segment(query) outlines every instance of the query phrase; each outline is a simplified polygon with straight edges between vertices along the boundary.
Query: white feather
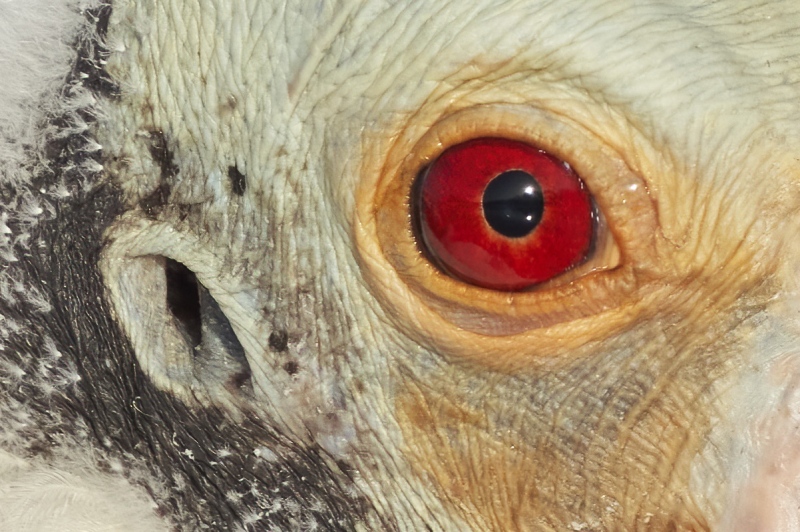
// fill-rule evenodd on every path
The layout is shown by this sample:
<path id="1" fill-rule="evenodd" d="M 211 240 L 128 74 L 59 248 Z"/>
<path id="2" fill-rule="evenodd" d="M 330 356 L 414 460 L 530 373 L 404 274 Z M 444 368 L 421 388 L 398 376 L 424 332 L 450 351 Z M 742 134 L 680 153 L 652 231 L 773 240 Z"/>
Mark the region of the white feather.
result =
<path id="1" fill-rule="evenodd" d="M 150 532 L 164 529 L 163 523 L 156 517 L 153 503 L 121 477 L 102 473 L 87 463 L 84 468 L 69 470 L 42 464 L 34 464 L 0 450 L 0 530 L 4 532 L 109 532 L 114 531 L 137 532 Z"/>

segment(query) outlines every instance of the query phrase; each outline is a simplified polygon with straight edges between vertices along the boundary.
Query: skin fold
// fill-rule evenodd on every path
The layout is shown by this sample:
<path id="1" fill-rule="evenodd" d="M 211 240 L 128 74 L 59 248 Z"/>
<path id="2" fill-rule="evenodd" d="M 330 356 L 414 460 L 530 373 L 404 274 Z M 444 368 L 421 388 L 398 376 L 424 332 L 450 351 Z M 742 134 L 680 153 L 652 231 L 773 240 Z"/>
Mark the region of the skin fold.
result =
<path id="1" fill-rule="evenodd" d="M 48 333 L 80 377 L 50 408 L 30 399 L 6 376 L 2 396 L 36 411 L 34 429 L 62 436 L 46 443 L 59 451 L 41 452 L 27 432 L 8 451 L 44 469 L 48 464 L 89 473 L 58 458 L 82 447 L 101 478 L 124 479 L 143 498 L 142 515 L 185 529 L 536 530 L 800 530 L 800 411 L 798 345 L 800 334 L 800 176 L 800 4 L 790 0 L 652 0 L 406 2 L 267 2 L 259 0 L 120 0 L 90 13 L 86 40 L 97 45 L 96 70 L 79 79 L 92 99 L 87 137 L 99 144 L 90 195 L 53 200 L 55 214 L 35 235 L 50 248 L 21 262 L 19 277 L 52 300 L 50 318 L 0 302 L 0 312 Z M 507 293 L 473 287 L 445 275 L 422 254 L 411 218 L 414 179 L 446 147 L 485 135 L 523 140 L 567 161 L 584 180 L 604 221 L 597 228 L 602 250 L 579 268 L 530 291 Z M 47 350 L 18 334 L 15 364 L 24 369 Z M 68 181 L 57 171 L 41 189 Z M 79 239 L 75 227 L 92 228 Z M 42 379 L 25 384 L 42 390 Z"/>

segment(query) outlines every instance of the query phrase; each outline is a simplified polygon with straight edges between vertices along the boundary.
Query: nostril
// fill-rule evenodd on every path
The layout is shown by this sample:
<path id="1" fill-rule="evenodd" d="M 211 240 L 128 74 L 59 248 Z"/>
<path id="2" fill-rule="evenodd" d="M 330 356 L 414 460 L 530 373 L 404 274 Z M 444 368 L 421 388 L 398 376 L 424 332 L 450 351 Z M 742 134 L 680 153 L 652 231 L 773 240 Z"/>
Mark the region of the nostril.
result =
<path id="1" fill-rule="evenodd" d="M 190 347 L 196 348 L 202 343 L 202 318 L 200 302 L 200 294 L 196 275 L 184 265 L 174 260 L 166 258 L 165 265 L 166 287 L 166 299 L 168 309 L 175 319 Z"/>
<path id="2" fill-rule="evenodd" d="M 160 387 L 196 398 L 200 390 L 205 390 L 209 396 L 252 395 L 252 372 L 244 349 L 229 318 L 229 309 L 218 301 L 189 265 L 167 256 L 155 254 L 130 256 L 126 254 L 127 249 L 111 246 L 106 252 L 101 266 L 110 297 L 121 325 L 129 337 L 138 360 L 142 367 Z M 214 285 L 214 294 L 225 295 L 224 288 Z"/>
<path id="3" fill-rule="evenodd" d="M 193 374 L 198 381 L 206 386 L 214 383 L 247 392 L 251 387 L 251 372 L 244 350 L 237 337 L 229 320 L 218 303 L 205 287 L 199 282 L 195 273 L 182 263 L 168 257 L 163 257 L 167 311 L 174 317 L 173 323 L 183 337 L 192 356 Z"/>

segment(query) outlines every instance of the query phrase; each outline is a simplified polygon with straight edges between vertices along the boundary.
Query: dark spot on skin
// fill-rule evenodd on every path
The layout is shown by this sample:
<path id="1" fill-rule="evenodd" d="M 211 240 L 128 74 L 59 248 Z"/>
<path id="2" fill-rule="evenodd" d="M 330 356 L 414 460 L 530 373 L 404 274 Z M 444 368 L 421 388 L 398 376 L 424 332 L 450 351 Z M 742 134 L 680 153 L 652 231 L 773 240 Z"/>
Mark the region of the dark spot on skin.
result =
<path id="1" fill-rule="evenodd" d="M 290 375 L 294 375 L 298 373 L 299 369 L 299 365 L 297 362 L 293 361 L 288 361 L 290 362 L 286 362 L 283 366 L 283 369 Z"/>
<path id="2" fill-rule="evenodd" d="M 138 202 L 140 207 L 149 217 L 155 217 L 162 207 L 166 205 L 172 189 L 168 183 L 162 182 L 153 192 Z"/>
<path id="3" fill-rule="evenodd" d="M 178 168 L 173 162 L 174 155 L 168 146 L 167 140 L 162 130 L 155 130 L 150 132 L 150 142 L 149 151 L 155 162 L 159 163 L 161 180 L 166 181 L 174 177 L 178 172 Z"/>
<path id="4" fill-rule="evenodd" d="M 246 189 L 246 179 L 244 175 L 240 172 L 236 166 L 229 166 L 228 171 L 228 175 L 231 182 L 231 188 L 234 194 L 241 196 L 243 195 Z"/>
<path id="5" fill-rule="evenodd" d="M 236 390 L 240 390 L 246 388 L 249 383 L 252 375 L 248 372 L 240 372 L 231 376 L 228 382 L 228 387 Z"/>
<path id="6" fill-rule="evenodd" d="M 110 159 L 116 168 L 127 170 L 129 167 L 131 158 L 128 154 L 124 153 L 118 156 L 114 156 Z"/>
<path id="7" fill-rule="evenodd" d="M 232 114 L 233 111 L 237 108 L 238 104 L 236 97 L 231 93 L 219 107 L 219 113 L 222 117 L 226 117 Z"/>
<path id="8" fill-rule="evenodd" d="M 150 132 L 150 141 L 149 150 L 151 155 L 160 168 L 160 183 L 158 187 L 146 197 L 139 201 L 139 205 L 146 214 L 151 217 L 157 216 L 159 212 L 168 202 L 171 191 L 171 187 L 169 182 L 178 172 L 178 168 L 173 162 L 173 153 L 168 147 L 164 133 L 160 130 L 155 130 Z"/>
<path id="9" fill-rule="evenodd" d="M 283 352 L 287 350 L 288 344 L 288 335 L 286 331 L 282 330 L 274 330 L 270 335 L 268 339 L 268 344 L 271 349 L 276 352 Z"/>

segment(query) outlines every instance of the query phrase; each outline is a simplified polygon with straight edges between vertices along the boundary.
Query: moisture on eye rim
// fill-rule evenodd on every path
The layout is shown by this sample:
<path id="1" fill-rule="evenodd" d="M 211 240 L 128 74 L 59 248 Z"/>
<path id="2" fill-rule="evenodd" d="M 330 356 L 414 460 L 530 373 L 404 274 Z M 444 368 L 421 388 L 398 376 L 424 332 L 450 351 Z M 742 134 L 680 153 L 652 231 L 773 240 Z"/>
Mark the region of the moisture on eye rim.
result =
<path id="1" fill-rule="evenodd" d="M 482 203 L 484 216 L 488 224 L 497 232 L 507 237 L 518 238 L 530 234 L 540 222 L 544 211 L 544 199 L 541 187 L 536 179 L 530 173 L 520 170 L 510 170 L 499 175 L 488 184 L 483 194 Z"/>

